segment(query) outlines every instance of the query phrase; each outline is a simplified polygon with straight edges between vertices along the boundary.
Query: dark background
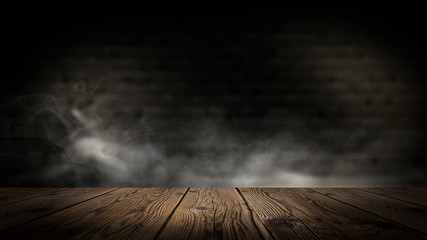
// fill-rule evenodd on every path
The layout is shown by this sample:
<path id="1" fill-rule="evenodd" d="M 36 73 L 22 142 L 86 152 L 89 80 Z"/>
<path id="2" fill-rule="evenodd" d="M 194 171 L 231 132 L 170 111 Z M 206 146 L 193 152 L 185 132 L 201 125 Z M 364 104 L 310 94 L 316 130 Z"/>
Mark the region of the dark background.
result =
<path id="1" fill-rule="evenodd" d="M 66 8 L 48 9 L 9 9 L 2 17 L 2 73 L 0 131 L 0 185 L 5 186 L 426 186 L 427 181 L 425 56 L 426 52 L 425 19 L 420 10 L 400 8 L 391 9 L 379 8 L 308 9 L 300 8 L 243 6 L 239 8 L 158 8 L 132 9 L 128 8 L 75 10 Z"/>

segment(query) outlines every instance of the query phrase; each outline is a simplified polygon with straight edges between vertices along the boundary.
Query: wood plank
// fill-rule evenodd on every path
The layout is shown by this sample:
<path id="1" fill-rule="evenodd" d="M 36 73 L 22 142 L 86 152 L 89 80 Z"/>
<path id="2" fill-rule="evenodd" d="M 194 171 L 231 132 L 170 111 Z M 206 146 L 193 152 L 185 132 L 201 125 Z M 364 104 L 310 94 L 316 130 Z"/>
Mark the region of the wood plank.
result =
<path id="1" fill-rule="evenodd" d="M 263 189 L 273 198 L 287 211 L 305 223 L 308 228 L 317 236 L 321 239 L 427 239 L 426 237 L 422 235 L 401 226 L 348 205 L 308 189 L 300 188 L 275 188 L 273 189 Z"/>
<path id="2" fill-rule="evenodd" d="M 427 234 L 427 208 L 422 206 L 402 201 L 356 189 L 342 188 L 316 188 L 311 190 L 313 190 L 335 199 L 346 203 L 353 206 L 398 223 Z"/>
<path id="3" fill-rule="evenodd" d="M 232 188 L 190 188 L 186 194 L 186 188 L 128 188 L 118 189 L 92 188 L 60 189 L 37 189 L 10 188 L 0 189 L 0 197 L 3 192 L 7 199 L 34 193 L 32 199 L 23 199 L 0 207 L 0 239 L 128 239 L 263 239 L 273 238 L 279 239 L 426 239 L 426 227 L 427 209 L 420 204 L 410 203 L 410 199 L 422 200 L 427 189 L 391 189 L 335 189 L 241 188 L 240 193 Z M 7 197 L 7 191 L 11 198 Z"/>
<path id="4" fill-rule="evenodd" d="M 389 197 L 409 202 L 421 205 L 427 207 L 427 189 L 425 188 L 362 188 L 359 190 L 362 190 L 370 192 Z"/>
<path id="5" fill-rule="evenodd" d="M 191 188 L 166 225 L 160 234 L 158 239 L 263 239 L 252 218 L 252 213 L 237 191 L 233 188 Z"/>
<path id="6" fill-rule="evenodd" d="M 70 189 L 68 188 L 0 188 L 0 206 L 1 206 L 21 201 L 41 196 L 46 195 L 54 194 L 62 191 Z"/>
<path id="7" fill-rule="evenodd" d="M 238 188 L 248 203 L 271 233 L 275 239 L 319 239 L 305 224 L 305 223 L 288 211 L 286 206 L 282 205 L 282 202 L 277 199 L 278 197 L 270 194 L 269 189 L 265 188 Z"/>
<path id="8" fill-rule="evenodd" d="M 72 207 L 7 232 L 5 236 L 18 236 L 25 239 L 31 236 L 31 239 L 138 239 L 153 239 L 156 235 L 175 207 L 182 197 L 186 190 L 185 188 L 123 188 L 116 191 L 110 192 L 102 196 Z"/>
<path id="9" fill-rule="evenodd" d="M 110 188 L 77 188 L 58 192 L 18 202 L 0 207 L 0 230 L 4 230 L 29 221 L 42 217 L 92 198 L 114 190 Z"/>
<path id="10" fill-rule="evenodd" d="M 214 229 L 215 207 L 212 199 L 215 193 L 213 188 L 191 188 L 186 195 L 176 210 L 160 233 L 157 239 L 214 239 Z"/>
<path id="11" fill-rule="evenodd" d="M 215 188 L 213 191 L 212 199 L 215 211 L 214 216 L 214 221 L 215 239 L 263 239 L 252 218 L 252 211 L 234 188 Z M 267 235 L 265 236 L 267 239 L 271 237 Z"/>

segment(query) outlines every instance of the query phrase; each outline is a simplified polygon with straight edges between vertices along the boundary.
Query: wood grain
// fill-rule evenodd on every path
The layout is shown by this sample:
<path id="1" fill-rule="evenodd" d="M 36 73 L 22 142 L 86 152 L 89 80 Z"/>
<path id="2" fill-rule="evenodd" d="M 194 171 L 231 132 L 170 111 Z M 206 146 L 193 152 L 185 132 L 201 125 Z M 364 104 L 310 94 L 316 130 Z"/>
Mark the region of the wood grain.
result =
<path id="1" fill-rule="evenodd" d="M 401 224 L 424 233 L 427 233 L 427 208 L 414 204 L 402 201 L 356 189 L 349 189 L 335 188 L 331 189 L 319 188 L 313 189 L 313 190 L 332 198 L 346 203 L 350 205 L 364 210 L 371 213 Z"/>
<path id="2" fill-rule="evenodd" d="M 422 205 L 426 189 L 399 189 L 299 188 L 128 188 L 22 189 L 0 189 L 0 196 L 3 194 L 6 205 L 0 206 L 0 239 L 427 239 L 426 226 L 426 208 Z"/>
<path id="3" fill-rule="evenodd" d="M 263 239 L 252 218 L 252 213 L 244 201 L 236 190 L 232 188 L 191 188 L 172 216 L 159 236 L 159 239 Z"/>
<path id="4" fill-rule="evenodd" d="M 279 203 L 281 207 L 305 223 L 306 226 L 317 236 L 321 239 L 416 239 L 427 239 L 423 236 L 413 231 L 403 228 L 399 225 L 386 220 L 340 202 L 308 189 L 300 188 L 296 189 L 288 188 L 276 188 L 274 189 L 262 189 L 266 192 Z"/>
<path id="5" fill-rule="evenodd" d="M 0 207 L 0 230 L 4 230 L 15 226 L 47 215 L 87 200 L 92 198 L 114 190 L 110 188 L 77 188 L 58 192 L 18 202 Z"/>
<path id="6" fill-rule="evenodd" d="M 30 224 L 14 229 L 6 234 L 8 236 L 19 236 L 24 239 L 30 236 L 33 239 L 145 239 L 153 239 L 180 200 L 186 190 L 185 188 L 122 188 L 86 202 L 56 213 Z"/>
<path id="7" fill-rule="evenodd" d="M 213 188 L 191 188 L 186 195 L 159 235 L 157 239 L 214 239 L 214 229 L 215 207 L 212 199 L 215 193 Z"/>
<path id="8" fill-rule="evenodd" d="M 421 205 L 427 207 L 427 189 L 423 188 L 363 188 L 359 190 L 362 190 L 374 193 L 385 196 L 405 201 Z"/>
<path id="9" fill-rule="evenodd" d="M 232 188 L 215 188 L 212 200 L 215 210 L 214 219 L 215 239 L 264 239 L 258 230 L 252 218 L 252 212 L 236 190 Z"/>
<path id="10" fill-rule="evenodd" d="M 251 207 L 256 213 L 266 227 L 276 239 L 319 239 L 304 223 L 290 212 L 282 205 L 281 201 L 277 201 L 277 196 L 273 196 L 269 193 L 269 189 L 261 188 L 239 188 L 239 189 Z"/>
<path id="11" fill-rule="evenodd" d="M 70 189 L 68 188 L 0 188 L 0 206 L 1 206 L 21 201 L 46 195 L 51 195 L 62 191 Z"/>
<path id="12" fill-rule="evenodd" d="M 5 205 L 0 207 L 0 231 L 4 230 L 29 221 L 51 214 L 55 212 L 103 194 L 115 190 L 111 188 L 77 188 L 53 193 L 35 198 L 29 199 L 11 204 Z"/>

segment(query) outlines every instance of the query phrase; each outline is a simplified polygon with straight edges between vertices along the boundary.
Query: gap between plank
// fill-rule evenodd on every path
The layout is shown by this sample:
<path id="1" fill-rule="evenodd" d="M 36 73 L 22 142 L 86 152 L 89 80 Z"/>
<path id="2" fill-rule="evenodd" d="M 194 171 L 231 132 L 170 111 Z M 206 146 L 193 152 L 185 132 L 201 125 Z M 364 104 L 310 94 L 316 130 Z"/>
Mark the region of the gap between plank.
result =
<path id="1" fill-rule="evenodd" d="M 291 216 L 298 220 L 312 233 L 315 238 L 316 239 L 320 240 L 321 238 L 309 227 L 307 225 L 303 220 L 298 217 L 297 217 L 291 213 L 292 212 L 287 211 L 281 207 L 280 207 L 282 210 Z M 241 189 L 235 188 L 238 189 L 239 193 L 241 193 L 241 195 L 246 201 L 249 206 L 251 206 L 244 195 L 240 190 Z M 251 207 L 251 208 L 261 222 L 262 224 L 262 222 L 256 213 L 254 209 L 254 208 Z M 272 232 L 268 231 L 268 228 L 265 228 L 272 237 Z M 262 226 L 264 226 L 265 227 L 263 223 Z"/>
<path id="2" fill-rule="evenodd" d="M 75 206 L 88 201 L 99 197 L 117 190 L 121 188 L 116 188 L 112 190 L 95 196 L 84 200 L 71 205 L 57 210 L 47 214 L 43 215 L 31 220 L 24 222 L 8 228 L 1 231 L 0 232 L 6 232 L 12 229 L 22 226 L 31 222 L 33 222 L 45 217 L 46 217 L 61 211 Z"/>
<path id="3" fill-rule="evenodd" d="M 155 236 L 153 239 L 158 239 L 162 231 L 163 231 L 167 224 L 170 220 L 178 207 L 181 203 L 188 192 L 190 188 L 187 188 L 186 190 L 181 197 L 168 217 Z"/>
<path id="4" fill-rule="evenodd" d="M 408 203 L 417 205 L 423 207 L 427 207 L 427 205 L 424 205 L 416 203 L 409 201 L 394 197 L 378 193 L 369 191 L 361 188 L 354 188 L 354 189 L 362 191 L 367 192 L 378 195 L 385 197 L 386 197 L 396 200 L 406 202 Z"/>
<path id="5" fill-rule="evenodd" d="M 212 199 L 212 206 L 214 207 L 213 222 L 213 228 L 214 236 L 214 240 L 217 239 L 216 223 L 216 216 L 217 208 L 213 198 Z"/>
<path id="6" fill-rule="evenodd" d="M 252 221 L 256 227 L 258 232 L 262 238 L 266 240 L 271 239 L 275 239 L 269 229 L 265 227 L 265 226 L 262 222 L 262 221 L 256 213 L 243 194 L 240 190 L 240 189 L 236 187 L 235 189 L 244 202 L 248 209 L 250 210 L 251 214 Z"/>
<path id="7" fill-rule="evenodd" d="M 2 206 L 5 206 L 11 204 L 17 203 L 19 202 L 28 200 L 41 197 L 46 196 L 46 194 L 42 195 L 32 197 L 19 200 L 16 201 L 3 204 L 0 204 L 0 208 Z M 65 188 L 67 189 L 59 190 L 56 192 L 54 193 L 66 191 L 72 189 L 70 188 Z"/>
<path id="8" fill-rule="evenodd" d="M 427 234 L 423 232 L 400 223 L 389 219 L 371 212 L 348 203 L 335 198 L 317 191 L 316 190 L 312 188 L 307 188 L 309 189 L 320 194 L 335 200 L 350 206 L 360 210 L 368 213 L 372 215 L 376 216 L 385 220 L 393 223 L 404 228 L 415 232 L 422 235 L 423 236 L 427 236 Z"/>
<path id="9" fill-rule="evenodd" d="M 287 210 L 283 209 L 285 208 L 280 207 L 283 211 L 287 213 L 291 216 L 292 216 L 301 222 L 313 235 L 316 239 L 321 240 L 321 239 L 307 224 L 300 218 L 294 215 L 291 211 Z M 286 188 L 282 188 L 280 189 L 284 189 Z M 277 201 L 276 198 L 275 200 Z"/>

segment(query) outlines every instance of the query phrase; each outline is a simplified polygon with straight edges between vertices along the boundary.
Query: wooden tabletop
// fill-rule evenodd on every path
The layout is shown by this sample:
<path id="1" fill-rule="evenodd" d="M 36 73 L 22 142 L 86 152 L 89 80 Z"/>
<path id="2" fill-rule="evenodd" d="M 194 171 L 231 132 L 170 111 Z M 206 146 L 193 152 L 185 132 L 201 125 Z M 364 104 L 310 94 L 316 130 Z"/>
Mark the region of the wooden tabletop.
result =
<path id="1" fill-rule="evenodd" d="M 0 239 L 427 239 L 427 188 L 366 188 L 362 189 L 350 188 L 0 188 Z"/>

